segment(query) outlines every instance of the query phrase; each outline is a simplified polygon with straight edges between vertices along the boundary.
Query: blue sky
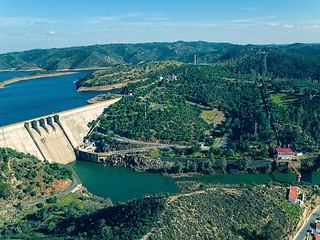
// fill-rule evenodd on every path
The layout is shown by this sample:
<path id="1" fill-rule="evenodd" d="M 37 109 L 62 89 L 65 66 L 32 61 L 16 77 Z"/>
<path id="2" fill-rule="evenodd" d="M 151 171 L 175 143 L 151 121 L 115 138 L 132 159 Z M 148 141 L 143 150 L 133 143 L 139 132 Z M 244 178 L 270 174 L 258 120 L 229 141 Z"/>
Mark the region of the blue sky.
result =
<path id="1" fill-rule="evenodd" d="M 113 43 L 170 42 L 181 40 L 190 41 L 229 42 L 239 44 L 285 44 L 298 42 L 307 43 L 320 43 L 320 0 L 208 0 L 202 1 L 176 0 L 147 0 L 112 0 L 26 0 L 0 0 L 0 53 L 40 48 L 47 48 L 77 46 Z"/>

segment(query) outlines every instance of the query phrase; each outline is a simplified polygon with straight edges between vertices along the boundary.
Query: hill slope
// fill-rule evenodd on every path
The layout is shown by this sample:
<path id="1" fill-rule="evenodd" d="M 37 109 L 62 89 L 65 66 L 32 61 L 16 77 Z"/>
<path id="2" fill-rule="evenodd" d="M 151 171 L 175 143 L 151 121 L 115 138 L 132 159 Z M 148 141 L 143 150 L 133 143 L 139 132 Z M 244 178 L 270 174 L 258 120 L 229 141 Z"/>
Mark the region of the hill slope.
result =
<path id="1" fill-rule="evenodd" d="M 267 64 L 274 69 L 280 68 L 278 71 L 288 70 L 286 68 L 281 70 L 281 64 L 291 65 L 300 68 L 307 65 L 309 69 L 317 66 L 312 67 L 312 63 L 319 62 L 320 45 L 311 45 L 301 44 L 264 46 L 252 45 L 235 45 L 227 43 L 191 42 L 183 42 L 181 41 L 172 43 L 154 43 L 132 44 L 116 44 L 100 45 L 54 49 L 38 49 L 29 51 L 9 53 L 0 55 L 0 70 L 17 70 L 38 69 L 50 70 L 88 68 L 98 68 L 111 66 L 123 63 L 137 63 L 143 61 L 153 61 L 174 60 L 186 63 L 194 63 L 194 54 L 197 54 L 197 63 L 219 63 L 227 61 L 239 61 L 247 58 L 260 51 L 265 52 L 272 51 L 272 56 Z M 301 63 L 301 57 L 303 57 L 303 61 Z M 246 69 L 245 65 L 242 70 Z M 275 63 L 272 59 L 276 59 Z M 248 68 L 249 72 L 252 69 Z"/>

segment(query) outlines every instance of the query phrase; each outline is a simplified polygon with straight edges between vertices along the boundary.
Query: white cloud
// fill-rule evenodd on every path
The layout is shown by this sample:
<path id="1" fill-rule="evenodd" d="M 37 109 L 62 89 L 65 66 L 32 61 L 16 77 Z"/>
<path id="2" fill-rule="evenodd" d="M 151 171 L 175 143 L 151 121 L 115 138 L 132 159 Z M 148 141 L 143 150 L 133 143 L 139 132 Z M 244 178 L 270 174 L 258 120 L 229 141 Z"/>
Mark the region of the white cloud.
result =
<path id="1" fill-rule="evenodd" d="M 98 17 L 90 18 L 86 18 L 85 21 L 86 24 L 92 24 L 92 25 L 108 23 L 108 22 L 112 22 L 119 19 L 119 17 L 113 16 L 100 16 Z"/>
<path id="2" fill-rule="evenodd" d="M 137 24 L 124 22 L 120 22 L 118 23 L 114 23 L 114 25 L 122 28 L 131 29 L 135 29 L 139 28 L 139 25 Z"/>
<path id="3" fill-rule="evenodd" d="M 272 15 L 271 16 L 259 17 L 255 18 L 241 19 L 232 20 L 232 22 L 238 23 L 249 22 L 255 22 L 263 20 L 272 19 L 273 19 L 277 16 Z"/>
<path id="4" fill-rule="evenodd" d="M 271 22 L 267 23 L 267 26 L 278 26 L 281 24 L 278 22 Z"/>
<path id="5" fill-rule="evenodd" d="M 293 28 L 295 26 L 291 24 L 285 24 L 281 26 L 284 28 Z"/>
<path id="6" fill-rule="evenodd" d="M 320 29 L 320 25 L 311 25 L 309 26 L 305 26 L 306 29 Z"/>
<path id="7" fill-rule="evenodd" d="M 58 35 L 58 33 L 54 31 L 50 30 L 47 32 L 47 35 Z"/>
<path id="8" fill-rule="evenodd" d="M 9 27 L 15 26 L 13 27 L 23 26 L 42 25 L 60 23 L 64 21 L 60 20 L 55 20 L 44 18 L 39 18 L 21 17 L 0 17 L 0 26 L 11 26 Z"/>

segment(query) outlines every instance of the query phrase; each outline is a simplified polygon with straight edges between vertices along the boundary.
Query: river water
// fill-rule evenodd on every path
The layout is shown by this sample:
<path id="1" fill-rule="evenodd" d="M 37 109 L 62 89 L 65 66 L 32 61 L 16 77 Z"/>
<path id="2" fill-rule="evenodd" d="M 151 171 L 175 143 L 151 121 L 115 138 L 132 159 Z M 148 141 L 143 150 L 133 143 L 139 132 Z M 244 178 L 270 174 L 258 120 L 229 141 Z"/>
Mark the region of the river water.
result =
<path id="1" fill-rule="evenodd" d="M 189 180 L 210 183 L 223 183 L 228 184 L 249 183 L 267 183 L 270 179 L 283 182 L 295 182 L 295 174 L 234 174 L 230 175 L 226 174 L 196 177 L 197 178 L 189 178 L 171 179 L 156 174 L 135 172 L 129 169 L 116 167 L 105 167 L 96 163 L 76 161 L 70 164 L 72 166 L 85 187 L 94 194 L 103 197 L 109 197 L 115 203 L 121 201 L 123 202 L 133 198 L 138 198 L 146 194 L 151 194 L 155 192 L 167 192 L 171 193 L 179 191 L 175 184 L 175 181 Z M 81 71 L 75 74 L 29 80 L 14 83 L 6 86 L 0 90 L 0 126 L 11 124 L 30 119 L 86 105 L 86 101 L 102 92 L 76 92 L 76 86 L 72 83 L 92 71 Z M 302 180 L 310 182 L 313 184 L 320 184 L 320 173 L 303 174 Z M 0 80 L 11 77 L 31 74 L 31 72 L 0 72 Z"/>

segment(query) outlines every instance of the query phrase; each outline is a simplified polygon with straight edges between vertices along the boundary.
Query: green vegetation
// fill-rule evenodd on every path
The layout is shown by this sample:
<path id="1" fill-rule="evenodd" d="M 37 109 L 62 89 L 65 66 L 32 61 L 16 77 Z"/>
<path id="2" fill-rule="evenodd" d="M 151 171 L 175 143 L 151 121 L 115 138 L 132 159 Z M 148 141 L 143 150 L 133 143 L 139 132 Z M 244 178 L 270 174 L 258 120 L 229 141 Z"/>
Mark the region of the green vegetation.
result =
<path id="1" fill-rule="evenodd" d="M 107 70 L 114 83 L 125 81 L 128 73 L 137 72 L 135 79 L 141 80 L 129 83 L 123 90 L 124 93 L 132 93 L 134 96 L 126 97 L 105 111 L 97 131 L 105 135 L 111 131 L 127 137 L 152 142 L 157 141 L 195 146 L 205 141 L 206 146 L 211 147 L 210 153 L 218 154 L 214 158 L 219 158 L 222 154 L 213 150 L 218 139 L 225 135 L 229 137 L 227 157 L 245 156 L 251 159 L 265 159 L 273 156 L 273 147 L 292 147 L 295 151 L 312 152 L 316 156 L 318 150 L 320 127 L 319 96 L 320 88 L 318 78 L 318 71 L 312 66 L 307 68 L 308 76 L 302 70 L 303 66 L 314 63 L 316 56 L 306 57 L 310 49 L 320 50 L 318 46 L 307 46 L 289 46 L 277 49 L 269 48 L 251 48 L 241 47 L 230 50 L 228 57 L 212 65 L 190 65 L 165 62 L 144 62 L 136 65 L 132 64 L 123 66 L 125 78 L 121 77 L 121 66 L 116 66 Z M 86 77 L 86 82 L 94 81 L 98 84 L 103 84 L 95 75 L 101 76 L 101 71 Z M 277 66 L 270 61 L 276 56 L 282 57 Z M 293 64 L 299 64 L 296 69 L 292 69 Z M 298 63 L 297 58 L 304 59 Z M 145 76 L 141 70 L 145 68 Z M 99 139 L 97 132 L 95 138 Z M 287 69 L 287 74 L 283 69 Z"/>
<path id="2" fill-rule="evenodd" d="M 0 206 L 11 206 L 18 203 L 32 201 L 33 199 L 46 197 L 52 194 L 60 192 L 67 189 L 71 185 L 71 180 L 70 180 L 72 173 L 69 169 L 63 168 L 58 164 L 54 163 L 53 164 L 43 163 L 35 157 L 28 154 L 21 153 L 11 149 L 0 148 L 0 164 L 1 168 L 0 173 L 1 173 L 0 194 Z"/>
<path id="3" fill-rule="evenodd" d="M 286 238 L 296 223 L 302 211 L 294 205 L 287 202 L 284 209 L 283 202 L 276 200 L 285 197 L 286 188 L 279 186 L 268 187 L 248 185 L 249 186 L 208 186 L 199 190 L 171 196 L 169 195 L 156 194 L 113 206 L 110 201 L 78 192 L 61 197 L 54 203 L 47 203 L 42 205 L 23 208 L 18 212 L 14 211 L 8 213 L 0 220 L 0 234 L 2 239 L 30 239 L 30 235 L 34 239 L 121 239 L 140 239 L 144 236 L 148 239 L 230 239 L 234 238 L 243 239 L 282 239 Z M 293 216 L 290 212 L 294 209 L 297 214 Z M 9 217 L 14 220 L 8 222 Z"/>
<path id="4" fill-rule="evenodd" d="M 208 111 L 203 110 L 200 116 L 201 118 L 209 124 L 214 124 L 214 126 L 218 125 L 224 122 L 225 121 L 224 114 L 220 111 L 216 109 L 212 109 L 214 110 L 206 110 Z"/>
<path id="5" fill-rule="evenodd" d="M 294 225 L 290 220 L 287 210 L 297 207 L 292 205 L 287 209 L 282 209 L 281 204 L 275 199 L 281 196 L 285 196 L 286 189 L 279 187 L 268 188 L 261 186 L 249 186 L 244 188 L 238 187 L 217 187 L 203 191 L 194 192 L 180 196 L 169 203 L 167 209 L 156 226 L 152 231 L 148 239 L 190 239 L 191 236 L 198 239 L 285 239 L 285 237 Z"/>
<path id="6" fill-rule="evenodd" d="M 224 79 L 237 76 L 226 69 L 218 67 L 185 65 L 177 66 L 173 65 L 157 73 L 164 78 L 148 78 L 143 81 L 129 84 L 123 91 L 132 92 L 134 96 L 125 97 L 118 102 L 106 109 L 104 115 L 99 118 L 100 123 L 97 129 L 99 133 L 106 134 L 111 131 L 127 137 L 148 141 L 154 141 L 158 140 L 169 143 L 176 143 L 195 146 L 204 141 L 207 146 L 213 146 L 215 138 L 228 134 L 233 140 L 239 142 L 231 144 L 230 156 L 237 150 L 248 156 L 257 157 L 266 157 L 268 152 L 264 150 L 266 143 L 272 139 L 272 133 L 263 108 L 259 87 L 254 84 L 239 79 L 232 81 Z M 95 132 L 94 140 L 100 139 Z M 213 116 L 214 110 L 218 112 L 217 116 Z M 256 148 L 249 148 L 253 143 Z M 257 126 L 257 134 L 255 134 L 255 126 Z"/>
<path id="7" fill-rule="evenodd" d="M 169 106 L 163 109 L 153 109 L 149 107 L 148 103 L 143 103 L 140 98 L 133 97 L 124 98 L 107 109 L 106 108 L 105 115 L 101 119 L 99 129 L 105 132 L 111 129 L 120 134 L 128 137 L 139 138 L 145 140 L 149 140 L 154 138 L 173 141 L 185 141 L 200 140 L 204 138 L 203 132 L 202 128 L 207 128 L 206 124 L 200 117 L 201 110 L 182 102 L 178 103 L 174 106 Z M 187 127 L 185 124 L 186 121 L 190 123 Z"/>
<path id="8" fill-rule="evenodd" d="M 102 70 L 96 71 L 82 79 L 77 82 L 77 87 L 87 86 L 85 87 L 99 86 L 110 85 L 118 83 L 129 82 L 146 79 L 147 77 L 160 71 L 171 66 L 181 65 L 182 63 L 171 61 L 164 61 L 162 62 L 153 61 L 149 62 L 142 62 L 138 64 L 121 64 L 111 67 L 106 70 Z"/>
<path id="9" fill-rule="evenodd" d="M 42 239 L 46 238 L 51 239 L 138 239 L 151 230 L 157 220 L 165 208 L 166 197 L 161 195 L 156 195 L 130 201 L 125 204 L 120 204 L 116 206 L 111 206 L 111 202 L 102 198 L 91 196 L 84 196 L 78 193 L 65 196 L 52 203 L 48 203 L 40 207 L 32 207 L 28 209 L 22 209 L 17 220 L 11 223 L 1 222 L 0 233 L 2 239 L 30 239 L 30 235 L 34 239 Z"/>
<path id="10" fill-rule="evenodd" d="M 157 61 L 174 60 L 186 63 L 193 63 L 194 59 L 194 54 L 197 54 L 197 64 L 209 64 L 213 63 L 221 65 L 232 65 L 234 72 L 250 72 L 254 68 L 256 76 L 263 71 L 262 61 L 264 52 L 268 52 L 268 58 L 266 64 L 269 70 L 274 76 L 282 78 L 284 77 L 300 79 L 305 78 L 319 79 L 319 53 L 320 49 L 319 45 L 305 44 L 298 44 L 275 46 L 259 46 L 251 45 L 243 46 L 224 43 L 192 42 L 184 42 L 181 41 L 172 43 L 119 44 L 97 45 L 92 46 L 55 49 L 38 49 L 29 51 L 0 54 L 0 70 L 11 69 L 22 70 L 39 68 L 49 70 L 88 68 L 98 68 L 112 66 L 125 63 L 138 63 L 142 61 Z"/>

